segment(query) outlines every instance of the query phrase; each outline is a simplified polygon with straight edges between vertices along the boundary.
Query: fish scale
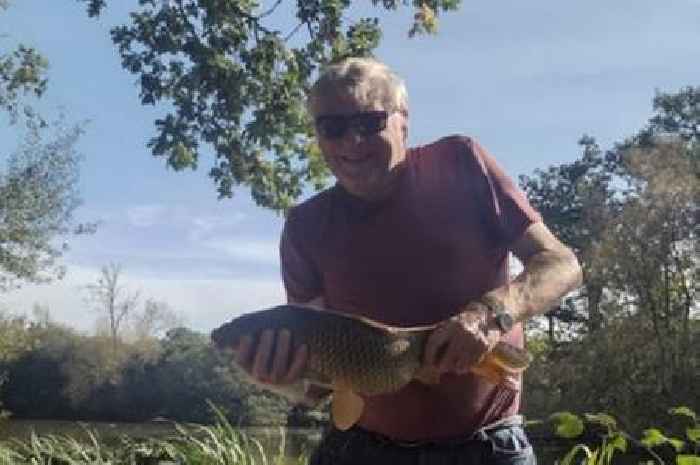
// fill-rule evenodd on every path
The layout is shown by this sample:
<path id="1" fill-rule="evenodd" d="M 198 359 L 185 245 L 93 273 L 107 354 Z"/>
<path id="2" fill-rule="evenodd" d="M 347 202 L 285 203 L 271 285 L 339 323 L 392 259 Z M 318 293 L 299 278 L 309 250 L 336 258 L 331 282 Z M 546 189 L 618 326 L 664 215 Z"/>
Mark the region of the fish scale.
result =
<path id="1" fill-rule="evenodd" d="M 372 395 L 393 392 L 403 387 L 414 378 L 421 365 L 423 351 L 427 337 L 434 327 L 400 328 L 387 326 L 367 319 L 314 308 L 292 305 L 282 305 L 269 309 L 242 315 L 212 332 L 212 339 L 218 347 L 234 347 L 243 335 L 258 335 L 265 329 L 280 330 L 286 328 L 291 332 L 294 348 L 306 343 L 309 350 L 309 357 L 302 377 L 314 382 L 328 386 L 335 382 L 341 381 L 357 393 Z M 510 346 L 502 348 L 500 365 L 510 365 L 515 373 L 524 369 L 529 362 L 528 356 L 520 349 Z"/>
<path id="2" fill-rule="evenodd" d="M 221 349 L 236 347 L 243 336 L 251 336 L 258 340 L 263 330 L 290 330 L 293 349 L 305 343 L 308 348 L 308 357 L 301 377 L 311 383 L 327 387 L 333 390 L 332 418 L 336 427 L 343 430 L 348 429 L 360 419 L 364 406 L 362 395 L 369 396 L 397 391 L 414 379 L 430 384 L 438 383 L 441 375 L 436 370 L 421 366 L 426 340 L 436 326 L 405 328 L 392 327 L 364 318 L 302 306 L 284 305 L 243 315 L 214 330 L 211 335 L 213 343 Z M 504 343 L 500 343 L 470 370 L 496 383 L 517 383 L 517 374 L 526 368 L 530 361 L 529 355 L 522 349 Z M 265 385 L 272 391 L 293 398 L 299 391 L 271 385 Z M 297 401 L 306 402 L 304 396 Z"/>

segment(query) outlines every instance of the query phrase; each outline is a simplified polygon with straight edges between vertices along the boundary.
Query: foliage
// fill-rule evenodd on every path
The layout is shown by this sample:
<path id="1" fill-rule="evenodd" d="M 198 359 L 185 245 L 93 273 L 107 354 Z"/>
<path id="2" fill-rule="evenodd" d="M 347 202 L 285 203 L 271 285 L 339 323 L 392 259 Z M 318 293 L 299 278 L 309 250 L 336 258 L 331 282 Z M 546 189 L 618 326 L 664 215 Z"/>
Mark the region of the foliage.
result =
<path id="1" fill-rule="evenodd" d="M 637 274 L 637 284 L 643 269 L 647 280 L 654 274 L 660 276 L 663 265 L 660 254 L 668 261 L 675 261 L 674 255 L 682 245 L 686 258 L 698 241 L 693 227 L 698 217 L 698 182 L 700 178 L 700 147 L 697 129 L 700 125 L 700 113 L 698 106 L 700 88 L 689 87 L 672 94 L 659 93 L 654 100 L 655 114 L 640 132 L 604 152 L 591 136 L 583 136 L 579 142 L 583 149 L 581 157 L 573 162 L 552 166 L 544 170 L 536 170 L 532 176 L 521 176 L 520 184 L 552 230 L 577 253 L 584 271 L 584 287 L 577 295 L 572 296 L 573 308 L 586 323 L 583 331 L 592 332 L 606 324 L 606 310 L 619 308 L 620 282 L 627 278 L 615 273 L 623 269 Z M 655 238 L 643 249 L 628 253 L 628 233 L 633 239 L 633 244 L 641 246 L 646 235 Z M 690 277 L 689 291 L 697 277 L 697 263 L 677 262 L 688 272 L 694 267 L 694 275 Z M 697 297 L 686 293 L 686 300 L 696 306 Z M 634 264 L 622 260 L 622 254 L 638 262 Z M 603 245 L 617 239 L 617 248 Z M 652 221 L 646 224 L 645 213 L 652 213 Z M 617 254 L 601 253 L 601 249 L 616 250 Z M 652 260 L 646 260 L 647 252 L 652 252 Z M 637 267 L 645 259 L 646 266 Z"/>
<path id="2" fill-rule="evenodd" d="M 109 443 L 95 431 L 85 429 L 86 440 L 79 440 L 67 435 L 32 435 L 27 441 L 13 440 L 0 446 L 0 457 L 12 457 L 15 464 L 44 463 L 82 463 L 143 464 L 159 461 L 181 463 L 213 464 L 253 464 L 264 463 L 284 465 L 306 463 L 307 452 L 294 450 L 288 443 L 289 432 L 282 428 L 271 436 L 275 437 L 272 442 L 266 440 L 263 434 L 245 431 L 231 423 L 223 412 L 213 404 L 209 404 L 214 420 L 211 425 L 188 424 L 174 424 L 177 434 L 162 438 L 136 439 L 123 434 L 118 441 Z M 682 438 L 664 433 L 655 428 L 646 429 L 640 440 L 627 433 L 611 415 L 601 413 L 578 416 L 569 412 L 553 415 L 544 425 L 552 427 L 555 435 L 563 436 L 567 440 L 579 441 L 554 464 L 560 465 L 610 465 L 628 462 L 630 458 L 638 459 L 634 462 L 646 465 L 694 465 L 700 457 L 700 446 L 697 435 L 698 425 L 694 412 L 689 407 L 678 407 L 668 411 L 687 427 Z"/>
<path id="3" fill-rule="evenodd" d="M 80 157 L 74 148 L 82 131 L 80 127 L 66 128 L 60 121 L 56 125 L 56 134 L 49 140 L 46 136 L 47 129 L 30 122 L 23 145 L 7 159 L 6 168 L 0 172 L 0 293 L 23 282 L 39 283 L 62 277 L 64 268 L 58 261 L 67 248 L 66 242 L 56 245 L 56 240 L 75 234 L 83 234 L 93 231 L 93 225 L 77 224 L 72 216 L 79 203 L 77 188 Z"/>
<path id="4" fill-rule="evenodd" d="M 119 343 L 123 325 L 127 319 L 134 312 L 138 302 L 139 296 L 138 292 L 130 292 L 120 281 L 122 274 L 120 264 L 112 263 L 102 267 L 97 282 L 86 286 L 90 301 L 94 304 L 96 310 L 107 322 L 108 333 L 115 351 Z"/>
<path id="5" fill-rule="evenodd" d="M 8 374 L 4 367 L 7 363 L 15 360 L 28 351 L 32 349 L 33 342 L 27 331 L 28 323 L 26 317 L 7 315 L 0 311 L 0 399 L 1 399 L 2 388 L 8 379 Z M 0 423 L 10 416 L 10 412 L 2 408 L 2 402 L 0 401 Z"/>
<path id="6" fill-rule="evenodd" d="M 605 152 L 587 135 L 580 141 L 583 151 L 579 160 L 537 171 L 532 177 L 521 177 L 521 184 L 550 227 L 575 250 L 584 269 L 584 287 L 549 316 L 549 332 L 532 334 L 528 343 L 537 350 L 536 360 L 525 375 L 526 389 L 530 394 L 525 409 L 542 414 L 560 410 L 616 410 L 634 428 L 663 413 L 660 409 L 669 402 L 696 404 L 700 373 L 700 357 L 696 349 L 700 340 L 697 285 L 700 269 L 697 257 L 697 225 L 700 194 L 699 142 L 694 127 L 700 127 L 700 113 L 697 106 L 699 89 L 686 88 L 675 94 L 658 94 L 654 101 L 655 114 L 643 130 Z"/>
<path id="7" fill-rule="evenodd" d="M 666 435 L 656 428 L 649 428 L 644 431 L 641 439 L 636 439 L 619 427 L 615 418 L 607 414 L 585 414 L 583 419 L 568 412 L 553 415 L 550 419 L 554 428 L 555 435 L 568 439 L 579 437 L 584 433 L 584 423 L 595 430 L 598 440 L 593 444 L 579 443 L 572 447 L 561 460 L 557 461 L 557 465 L 569 465 L 573 464 L 590 465 L 613 465 L 616 454 L 627 452 L 630 444 L 645 451 L 650 460 L 643 462 L 650 465 L 657 464 L 664 465 L 668 463 L 663 459 L 670 456 L 677 465 L 687 465 L 695 463 L 700 459 L 700 444 L 699 425 L 695 413 L 689 408 L 684 406 L 671 409 L 668 413 L 675 416 L 683 416 L 690 420 L 690 426 L 686 428 L 685 439 L 683 440 Z M 582 461 L 573 461 L 580 456 L 584 456 Z"/>
<path id="8" fill-rule="evenodd" d="M 584 287 L 576 299 L 586 301 L 586 322 L 589 330 L 596 330 L 603 324 L 600 305 L 603 296 L 604 282 L 592 272 L 589 257 L 592 247 L 603 235 L 603 230 L 608 221 L 615 217 L 620 208 L 619 200 L 615 196 L 611 184 L 614 167 L 609 156 L 606 156 L 592 137 L 584 135 L 578 142 L 582 149 L 581 157 L 573 162 L 549 167 L 545 170 L 536 169 L 532 176 L 520 176 L 520 183 L 534 207 L 541 213 L 544 221 L 563 242 L 573 249 L 579 258 L 584 276 Z"/>
<path id="9" fill-rule="evenodd" d="M 159 417 L 171 420 L 206 423 L 214 420 L 207 401 L 222 406 L 221 410 L 235 424 L 258 425 L 319 424 L 305 408 L 294 408 L 282 398 L 260 390 L 242 381 L 241 375 L 233 369 L 229 357 L 213 349 L 206 336 L 183 327 L 168 330 L 162 339 L 152 338 L 147 346 L 141 339 L 131 342 L 119 341 L 115 349 L 111 338 L 103 336 L 85 336 L 50 322 L 40 324 L 22 319 L 22 325 L 16 328 L 16 341 L 27 340 L 25 349 L 15 351 L 0 366 L 0 370 L 9 374 L 9 380 L 0 395 L 0 399 L 16 418 L 37 418 L 101 420 L 106 421 L 144 421 Z"/>
<path id="10" fill-rule="evenodd" d="M 642 133 L 650 135 L 664 133 L 676 134 L 687 141 L 700 142 L 700 100 L 700 87 L 694 87 L 688 86 L 675 93 L 657 93 L 654 99 L 653 108 L 657 113 L 651 118 L 649 128 Z"/>
<path id="11" fill-rule="evenodd" d="M 0 112 L 7 112 L 11 125 L 22 119 L 26 124 L 24 140 L 18 149 L 7 157 L 6 167 L 0 169 L 0 293 L 25 282 L 38 283 L 61 277 L 64 271 L 58 260 L 67 248 L 66 243 L 56 244 L 70 235 L 91 232 L 95 225 L 75 223 L 73 213 L 79 202 L 77 187 L 80 158 L 74 148 L 83 130 L 81 126 L 66 127 L 63 118 L 53 124 L 55 132 L 52 136 L 49 132 L 49 124 L 34 110 L 28 97 L 40 98 L 46 90 L 48 62 L 37 50 L 20 44 L 16 50 L 7 51 L 0 49 Z M 8 6 L 0 3 L 0 10 Z"/>
<path id="12" fill-rule="evenodd" d="M 170 329 L 181 326 L 184 318 L 175 311 L 168 302 L 151 298 L 147 298 L 144 303 L 141 310 L 138 310 L 131 315 L 130 323 L 130 327 L 131 336 L 137 341 L 151 341 L 156 338 L 163 335 Z"/>
<path id="13" fill-rule="evenodd" d="M 26 329 L 26 337 L 31 341 L 32 349 L 24 352 L 18 357 L 2 365 L 9 375 L 9 379 L 3 389 L 2 399 L 6 407 L 15 415 L 28 418 L 73 418 L 74 412 L 63 393 L 68 381 L 63 365 L 70 360 L 79 337 L 76 332 L 59 325 L 38 326 L 30 324 Z"/>
<path id="14" fill-rule="evenodd" d="M 37 116 L 31 106 L 27 104 L 21 105 L 21 98 L 28 94 L 39 97 L 45 92 L 47 85 L 46 72 L 48 68 L 48 62 L 37 50 L 20 44 L 15 51 L 0 53 L 0 109 L 8 113 L 12 122 L 16 122 L 21 114 L 30 118 Z M 0 10 L 4 8 L 0 3 Z"/>
<path id="15" fill-rule="evenodd" d="M 16 359 L 24 353 L 32 349 L 32 341 L 27 330 L 29 323 L 26 317 L 6 314 L 0 312 L 0 364 L 9 362 Z"/>
<path id="16" fill-rule="evenodd" d="M 325 185 L 327 174 L 314 139 L 305 106 L 306 94 L 318 69 L 333 60 L 348 56 L 366 56 L 378 46 L 381 36 L 380 20 L 375 17 L 349 19 L 350 0 L 321 0 L 297 2 L 293 18 L 281 18 L 277 9 L 282 2 L 278 1 L 265 10 L 258 2 L 244 0 L 226 1 L 194 0 L 141 0 L 139 9 L 131 14 L 131 24 L 113 28 L 111 37 L 119 49 L 124 69 L 139 76 L 141 101 L 145 106 L 168 101 L 174 110 L 155 122 L 157 133 L 148 143 L 154 155 L 166 158 L 168 167 L 178 170 L 198 168 L 207 146 L 213 148 L 217 160 L 208 173 L 215 183 L 220 197 L 232 197 L 234 186 L 243 185 L 249 188 L 254 199 L 259 205 L 280 210 L 290 207 L 306 185 L 319 189 Z M 437 31 L 437 14 L 458 8 L 459 0 L 372 0 L 377 9 L 394 10 L 403 5 L 411 5 L 417 10 L 410 35 Z M 90 16 L 98 15 L 106 2 L 90 0 L 88 6 Z M 284 29 L 291 20 L 295 25 Z"/>

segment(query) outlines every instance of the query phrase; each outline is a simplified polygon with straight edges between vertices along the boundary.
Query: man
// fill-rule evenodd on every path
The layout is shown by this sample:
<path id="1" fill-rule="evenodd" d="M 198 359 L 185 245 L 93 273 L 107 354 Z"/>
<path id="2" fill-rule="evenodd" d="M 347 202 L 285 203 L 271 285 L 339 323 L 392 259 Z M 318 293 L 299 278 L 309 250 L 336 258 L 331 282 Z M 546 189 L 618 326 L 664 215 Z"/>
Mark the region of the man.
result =
<path id="1" fill-rule="evenodd" d="M 575 256 L 552 235 L 522 194 L 489 154 L 472 138 L 451 136 L 421 147 L 407 148 L 408 106 L 404 83 L 386 66 L 372 59 L 348 59 L 327 68 L 310 91 L 309 110 L 314 119 L 319 146 L 338 183 L 294 208 L 288 215 L 280 245 L 283 277 L 289 301 L 365 316 L 397 327 L 439 323 L 427 341 L 423 362 L 442 372 L 440 384 L 429 385 L 414 381 L 398 392 L 365 398 L 365 409 L 358 425 L 347 431 L 331 430 L 312 457 L 312 465 L 379 464 L 535 464 L 535 459 L 518 416 L 521 379 L 507 385 L 496 385 L 469 371 L 500 339 L 520 347 L 524 346 L 523 321 L 548 310 L 580 283 L 581 272 Z M 260 382 L 274 384 L 290 383 L 299 377 L 307 357 L 307 347 L 291 348 L 289 331 L 264 332 L 256 348 L 246 337 L 237 349 L 237 362 Z M 525 271 L 509 283 L 507 265 L 510 251 L 522 261 Z"/>

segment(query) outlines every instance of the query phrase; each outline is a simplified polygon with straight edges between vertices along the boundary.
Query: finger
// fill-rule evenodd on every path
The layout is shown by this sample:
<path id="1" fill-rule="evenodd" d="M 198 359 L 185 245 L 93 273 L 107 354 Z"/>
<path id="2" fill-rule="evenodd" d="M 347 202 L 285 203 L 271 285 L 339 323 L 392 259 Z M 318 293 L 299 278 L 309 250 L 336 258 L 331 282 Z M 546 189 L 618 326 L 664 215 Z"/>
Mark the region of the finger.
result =
<path id="1" fill-rule="evenodd" d="M 271 382 L 275 383 L 286 373 L 289 363 L 289 351 L 291 339 L 291 334 L 289 330 L 283 329 L 277 333 L 277 340 L 270 378 Z"/>
<path id="2" fill-rule="evenodd" d="M 274 341 L 274 332 L 268 329 L 263 332 L 257 347 L 252 370 L 252 375 L 260 381 L 265 381 L 268 376 L 268 366 Z"/>
<path id="3" fill-rule="evenodd" d="M 447 325 L 437 327 L 429 336 L 424 351 L 424 364 L 436 366 L 438 363 L 440 352 L 449 339 L 451 331 L 450 327 Z"/>
<path id="4" fill-rule="evenodd" d="M 284 383 L 291 383 L 297 380 L 301 375 L 305 367 L 308 357 L 308 347 L 305 345 L 300 346 L 295 353 L 293 360 L 289 368 L 289 370 L 284 377 Z"/>
<path id="5" fill-rule="evenodd" d="M 467 353 L 467 344 L 464 339 L 464 336 L 459 336 L 455 333 L 450 339 L 444 354 L 439 361 L 439 371 L 455 371 L 457 367 L 461 364 L 465 357 L 470 357 Z"/>
<path id="6" fill-rule="evenodd" d="M 466 373 L 471 370 L 472 367 L 480 363 L 484 358 L 487 353 L 487 342 L 482 338 L 474 340 L 464 348 L 464 353 L 460 360 L 455 363 L 455 371 L 461 374 Z"/>
<path id="7" fill-rule="evenodd" d="M 250 363 L 252 343 L 252 338 L 248 335 L 241 337 L 238 345 L 235 349 L 235 360 L 238 365 L 248 370 L 250 369 Z"/>

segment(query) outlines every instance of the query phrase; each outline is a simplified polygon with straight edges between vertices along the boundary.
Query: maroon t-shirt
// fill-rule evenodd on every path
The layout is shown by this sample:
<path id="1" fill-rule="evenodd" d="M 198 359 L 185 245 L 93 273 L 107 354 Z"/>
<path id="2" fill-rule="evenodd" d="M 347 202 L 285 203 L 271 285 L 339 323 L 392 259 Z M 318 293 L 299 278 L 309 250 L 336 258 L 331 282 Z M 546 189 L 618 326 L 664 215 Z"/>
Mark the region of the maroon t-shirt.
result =
<path id="1" fill-rule="evenodd" d="M 390 197 L 379 203 L 369 203 L 351 195 L 339 185 L 322 192 L 292 209 L 287 218 L 280 246 L 283 279 L 289 300 L 306 301 L 322 296 L 328 308 L 367 317 L 395 326 L 411 326 L 435 323 L 453 316 L 466 303 L 507 282 L 508 248 L 532 223 L 542 220 L 522 193 L 491 156 L 471 138 L 452 136 L 428 145 L 410 149 L 401 168 L 399 184 Z M 365 398 L 366 406 L 359 425 L 397 439 L 410 440 L 451 437 L 466 434 L 481 426 L 518 412 L 520 397 L 519 389 L 494 385 L 480 376 L 444 374 L 439 385 L 427 385 L 414 380 L 398 392 Z M 512 344 L 523 347 L 523 328 L 519 325 L 504 337 Z"/>

